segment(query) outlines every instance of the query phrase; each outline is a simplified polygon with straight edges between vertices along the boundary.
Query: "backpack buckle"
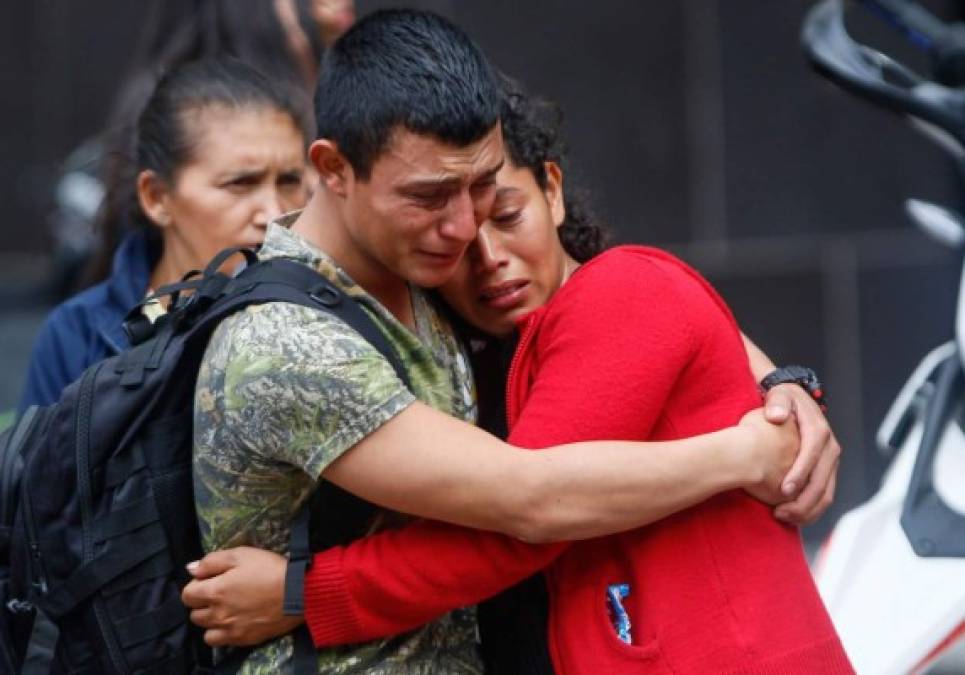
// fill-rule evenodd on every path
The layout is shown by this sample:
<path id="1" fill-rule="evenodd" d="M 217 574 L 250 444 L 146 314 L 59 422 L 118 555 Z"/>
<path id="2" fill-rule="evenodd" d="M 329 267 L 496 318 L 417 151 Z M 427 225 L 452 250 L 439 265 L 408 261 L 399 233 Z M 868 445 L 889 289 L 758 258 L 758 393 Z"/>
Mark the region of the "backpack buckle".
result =
<path id="1" fill-rule="evenodd" d="M 136 315 L 130 316 L 123 323 L 123 329 L 131 345 L 136 346 L 146 341 L 155 335 L 155 327 L 148 317 L 142 314 L 138 311 Z"/>
<path id="2" fill-rule="evenodd" d="M 34 606 L 30 601 L 13 598 L 5 604 L 6 609 L 13 614 L 26 614 L 31 612 L 34 610 Z"/>
<path id="3" fill-rule="evenodd" d="M 337 305 L 341 302 L 341 293 L 330 284 L 323 284 L 309 292 L 309 297 L 315 301 L 327 307 L 333 307 Z"/>

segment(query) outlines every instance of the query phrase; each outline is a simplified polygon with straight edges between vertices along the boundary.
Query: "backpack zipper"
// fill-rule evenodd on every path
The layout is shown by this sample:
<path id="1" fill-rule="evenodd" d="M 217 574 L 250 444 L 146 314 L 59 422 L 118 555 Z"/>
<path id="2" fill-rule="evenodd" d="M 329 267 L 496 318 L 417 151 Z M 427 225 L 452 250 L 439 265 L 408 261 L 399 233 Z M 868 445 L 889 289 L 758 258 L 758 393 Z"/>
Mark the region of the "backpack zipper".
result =
<path id="1" fill-rule="evenodd" d="M 78 495 L 80 507 L 83 539 L 82 546 L 82 563 L 88 563 L 93 557 L 93 542 L 90 533 L 90 525 L 92 518 L 90 499 L 91 491 L 89 476 L 89 452 L 90 420 L 93 399 L 92 392 L 94 380 L 101 367 L 99 366 L 85 372 L 79 386 L 78 401 L 74 419 L 74 436 L 76 459 Z"/>
<path id="2" fill-rule="evenodd" d="M 19 497 L 22 505 L 24 526 L 27 534 L 30 557 L 31 578 L 30 587 L 34 593 L 42 596 L 48 592 L 49 588 L 35 525 L 31 499 L 25 485 L 21 483 L 16 493 Z M 13 479 L 14 458 L 19 456 L 19 446 L 28 435 L 28 431 L 32 426 L 38 410 L 37 406 L 32 406 L 25 413 L 18 424 L 4 457 L 3 466 L 3 484 L 4 494 L 12 505 L 4 515 L 13 515 L 14 503 L 11 495 Z M 29 600 L 23 601 L 30 605 Z"/>
<path id="3" fill-rule="evenodd" d="M 82 538 L 82 563 L 88 563 L 94 558 L 93 545 L 90 473 L 89 461 L 90 439 L 90 426 L 93 403 L 93 391 L 96 378 L 104 362 L 85 371 L 79 386 L 77 410 L 75 412 L 75 443 L 78 495 L 81 512 Z M 113 628 L 105 609 L 99 599 L 95 596 L 90 601 L 111 662 L 121 672 L 128 672 L 126 661 L 114 638 Z"/>
<path id="4" fill-rule="evenodd" d="M 23 507 L 23 518 L 27 533 L 32 567 L 34 572 L 31 586 L 41 596 L 47 595 L 49 588 L 48 583 L 34 521 L 33 511 L 29 493 L 25 485 L 21 485 L 21 499 Z"/>

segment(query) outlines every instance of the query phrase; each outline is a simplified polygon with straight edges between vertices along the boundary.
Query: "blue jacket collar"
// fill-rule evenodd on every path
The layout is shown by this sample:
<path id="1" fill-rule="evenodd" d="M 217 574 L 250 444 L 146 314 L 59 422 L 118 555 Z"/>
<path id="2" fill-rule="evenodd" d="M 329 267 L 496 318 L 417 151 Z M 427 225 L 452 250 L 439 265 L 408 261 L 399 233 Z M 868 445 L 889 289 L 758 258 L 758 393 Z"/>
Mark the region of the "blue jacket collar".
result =
<path id="1" fill-rule="evenodd" d="M 123 319 L 131 309 L 142 301 L 148 289 L 152 267 L 157 258 L 156 246 L 152 245 L 149 234 L 145 231 L 136 231 L 127 235 L 121 243 L 113 258 L 112 271 L 107 283 L 107 294 L 108 304 L 96 318 L 98 333 L 114 353 L 127 349 L 130 345 L 128 338 L 123 329 Z"/>

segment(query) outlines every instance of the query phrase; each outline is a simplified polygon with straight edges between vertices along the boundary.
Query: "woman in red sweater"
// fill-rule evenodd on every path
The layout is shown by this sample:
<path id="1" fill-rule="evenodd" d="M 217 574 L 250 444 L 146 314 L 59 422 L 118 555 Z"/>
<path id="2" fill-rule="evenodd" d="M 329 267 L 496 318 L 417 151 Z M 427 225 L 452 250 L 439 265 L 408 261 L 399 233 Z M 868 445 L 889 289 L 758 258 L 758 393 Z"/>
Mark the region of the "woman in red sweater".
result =
<path id="1" fill-rule="evenodd" d="M 810 577 L 797 531 L 775 520 L 769 508 L 741 491 L 729 491 L 650 526 L 626 533 L 567 544 L 527 545 L 494 535 L 436 523 L 419 523 L 318 554 L 305 583 L 307 623 L 318 646 L 359 641 L 408 630 L 454 607 L 471 604 L 539 570 L 544 571 L 548 601 L 545 628 L 553 670 L 562 673 L 848 673 L 852 671 Z M 568 442 L 599 439 L 669 440 L 707 433 L 733 424 L 761 402 L 735 322 L 721 299 L 701 277 L 667 253 L 643 247 L 617 247 L 580 266 L 562 245 L 556 231 L 566 216 L 558 157 L 553 152 L 553 130 L 541 123 L 538 106 L 519 95 L 511 95 L 503 121 L 510 159 L 499 178 L 496 207 L 455 279 L 442 290 L 447 302 L 472 324 L 501 335 L 518 328 L 520 337 L 507 382 L 509 442 L 534 449 Z M 504 670 L 540 672 L 540 665 L 530 660 L 525 667 L 502 666 Z M 578 237 L 568 245 L 594 249 L 600 242 Z M 610 598 L 621 585 L 629 592 L 623 598 Z"/>

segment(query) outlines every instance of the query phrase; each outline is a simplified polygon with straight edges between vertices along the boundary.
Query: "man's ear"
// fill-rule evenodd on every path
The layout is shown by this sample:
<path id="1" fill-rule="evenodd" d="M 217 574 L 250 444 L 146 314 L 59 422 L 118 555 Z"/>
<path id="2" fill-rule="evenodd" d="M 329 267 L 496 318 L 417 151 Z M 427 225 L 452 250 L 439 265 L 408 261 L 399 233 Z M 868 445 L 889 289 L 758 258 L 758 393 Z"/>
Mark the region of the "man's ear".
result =
<path id="1" fill-rule="evenodd" d="M 318 173 L 320 182 L 331 192 L 342 197 L 346 196 L 349 183 L 355 177 L 350 164 L 334 142 L 328 139 L 318 139 L 309 146 L 309 157 Z"/>
<path id="2" fill-rule="evenodd" d="M 136 188 L 139 205 L 144 214 L 159 228 L 164 228 L 170 226 L 172 221 L 172 215 L 169 209 L 169 188 L 166 182 L 152 170 L 141 170 L 136 179 Z"/>
<path id="3" fill-rule="evenodd" d="M 563 187 L 563 177 L 561 169 L 557 163 L 552 161 L 543 162 L 546 175 L 546 185 L 544 189 L 544 194 L 549 205 L 554 224 L 557 227 L 561 226 L 565 219 L 566 215 L 564 194 Z"/>

